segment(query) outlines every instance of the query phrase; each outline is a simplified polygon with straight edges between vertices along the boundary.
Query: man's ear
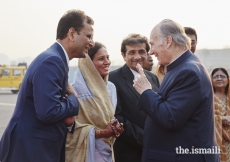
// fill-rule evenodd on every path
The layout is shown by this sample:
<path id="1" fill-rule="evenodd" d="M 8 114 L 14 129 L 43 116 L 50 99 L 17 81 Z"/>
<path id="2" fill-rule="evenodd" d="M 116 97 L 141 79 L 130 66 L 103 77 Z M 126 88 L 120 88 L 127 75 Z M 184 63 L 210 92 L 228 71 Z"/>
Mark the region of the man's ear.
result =
<path id="1" fill-rule="evenodd" d="M 71 41 L 72 42 L 74 42 L 74 33 L 77 31 L 75 29 L 71 27 L 68 31 L 67 36 Z"/>
<path id="2" fill-rule="evenodd" d="M 124 60 L 125 62 L 126 60 L 125 55 L 126 54 L 122 52 L 121 54 Z"/>
<path id="3" fill-rule="evenodd" d="M 172 41 L 173 41 L 171 36 L 166 36 L 166 38 L 167 48 L 168 48 L 172 45 Z"/>

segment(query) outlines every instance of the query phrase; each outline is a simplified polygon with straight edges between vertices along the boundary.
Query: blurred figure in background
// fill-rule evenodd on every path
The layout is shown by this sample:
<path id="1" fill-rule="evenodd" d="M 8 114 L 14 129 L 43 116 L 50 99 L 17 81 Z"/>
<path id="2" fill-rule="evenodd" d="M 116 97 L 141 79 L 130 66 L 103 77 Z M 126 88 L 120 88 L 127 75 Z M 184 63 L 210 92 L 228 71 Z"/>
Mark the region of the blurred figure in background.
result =
<path id="1" fill-rule="evenodd" d="M 153 59 L 151 55 L 149 53 L 147 54 L 147 58 L 148 59 L 144 60 L 143 67 L 142 65 L 143 69 L 144 69 L 148 71 L 152 71 L 152 69 L 154 62 L 153 64 Z"/>
<path id="2" fill-rule="evenodd" d="M 166 66 L 164 69 L 164 66 L 159 64 L 160 63 L 158 63 L 154 72 L 154 73 L 157 77 L 159 81 L 159 84 L 161 84 L 163 80 L 166 73 L 166 69 L 167 71 Z"/>
<path id="3" fill-rule="evenodd" d="M 80 105 L 78 117 L 77 115 L 76 119 L 76 123 L 75 128 L 73 134 L 68 133 L 66 143 L 66 162 L 112 162 L 113 152 L 112 148 L 113 146 L 114 138 L 117 138 L 123 131 L 123 126 L 118 121 L 114 119 L 114 115 L 117 102 L 116 88 L 113 83 L 108 81 L 109 67 L 111 63 L 105 46 L 99 42 L 95 42 L 95 46 L 89 50 L 87 57 L 83 59 L 79 59 L 79 64 L 78 62 L 79 69 L 77 70 L 75 83 L 73 84 L 74 90 L 78 93 Z"/>
<path id="4" fill-rule="evenodd" d="M 184 27 L 185 32 L 187 36 L 191 39 L 191 49 L 190 49 L 193 54 L 194 54 L 196 50 L 197 40 L 197 34 L 195 30 L 196 29 L 194 29 L 190 27 Z"/>
<path id="5" fill-rule="evenodd" d="M 211 78 L 214 92 L 214 100 L 215 120 L 215 131 L 217 142 L 220 147 L 221 151 L 220 158 L 221 162 L 229 162 L 230 160 L 230 109 L 230 96 L 229 79 L 229 75 L 226 69 L 220 67 L 214 69 L 211 74 Z"/>

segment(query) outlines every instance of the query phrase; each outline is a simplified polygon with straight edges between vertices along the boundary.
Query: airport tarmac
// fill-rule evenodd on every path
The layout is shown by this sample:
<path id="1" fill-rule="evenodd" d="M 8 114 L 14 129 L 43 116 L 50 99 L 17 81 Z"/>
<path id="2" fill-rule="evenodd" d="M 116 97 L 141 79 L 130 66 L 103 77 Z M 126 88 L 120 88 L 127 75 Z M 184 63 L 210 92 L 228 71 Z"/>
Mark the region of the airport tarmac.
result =
<path id="1" fill-rule="evenodd" d="M 4 90 L 0 90 L 0 140 L 1 138 L 3 133 L 11 117 L 14 110 L 18 94 L 14 94 L 10 91 Z"/>

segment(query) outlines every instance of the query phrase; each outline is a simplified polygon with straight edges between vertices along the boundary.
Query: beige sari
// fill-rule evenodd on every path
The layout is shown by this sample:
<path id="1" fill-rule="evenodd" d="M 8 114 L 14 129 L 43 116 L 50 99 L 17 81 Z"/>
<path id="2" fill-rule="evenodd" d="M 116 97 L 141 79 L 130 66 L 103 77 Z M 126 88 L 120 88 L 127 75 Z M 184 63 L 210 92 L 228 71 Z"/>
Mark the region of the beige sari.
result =
<path id="1" fill-rule="evenodd" d="M 69 133 L 67 134 L 66 145 L 66 162 L 87 162 L 87 156 L 89 140 L 89 132 L 91 128 L 95 127 L 100 129 L 104 129 L 109 122 L 111 121 L 114 116 L 115 111 L 112 104 L 108 90 L 106 86 L 108 81 L 108 76 L 103 79 L 98 72 L 95 67 L 88 55 L 83 59 L 79 59 L 78 65 L 80 70 L 83 77 L 82 79 L 76 78 L 78 82 L 74 82 L 78 88 L 77 92 L 79 96 L 78 101 L 79 99 L 80 105 L 79 112 L 76 118 L 75 125 L 75 129 L 73 134 Z M 103 140 L 112 150 L 112 145 L 115 138 L 103 138 Z"/>

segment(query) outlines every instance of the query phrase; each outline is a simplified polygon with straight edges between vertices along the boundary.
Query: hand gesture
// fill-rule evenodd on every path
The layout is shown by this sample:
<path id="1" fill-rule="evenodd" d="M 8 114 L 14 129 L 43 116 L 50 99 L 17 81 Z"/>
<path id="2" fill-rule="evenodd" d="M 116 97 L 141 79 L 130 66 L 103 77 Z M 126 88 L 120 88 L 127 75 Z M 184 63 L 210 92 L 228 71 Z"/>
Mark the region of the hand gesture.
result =
<path id="1" fill-rule="evenodd" d="M 138 71 L 139 75 L 134 78 L 133 82 L 134 82 L 133 86 L 137 92 L 141 95 L 144 91 L 148 89 L 152 89 L 152 87 L 150 83 L 146 77 L 144 73 L 143 69 L 139 63 L 138 63 L 136 67 L 137 71 Z"/>
<path id="2" fill-rule="evenodd" d="M 105 129 L 96 129 L 95 127 L 95 132 L 96 138 L 102 138 L 115 137 L 115 138 L 119 137 L 121 133 L 122 133 L 124 129 L 123 128 L 123 124 L 118 122 L 117 118 L 116 120 L 112 120 L 111 122 L 106 125 Z"/>
<path id="3" fill-rule="evenodd" d="M 112 125 L 112 128 L 116 137 L 117 137 L 121 136 L 119 135 L 122 134 L 124 130 L 123 125 L 123 123 L 119 123 L 119 122 L 116 118 L 115 121 Z"/>

